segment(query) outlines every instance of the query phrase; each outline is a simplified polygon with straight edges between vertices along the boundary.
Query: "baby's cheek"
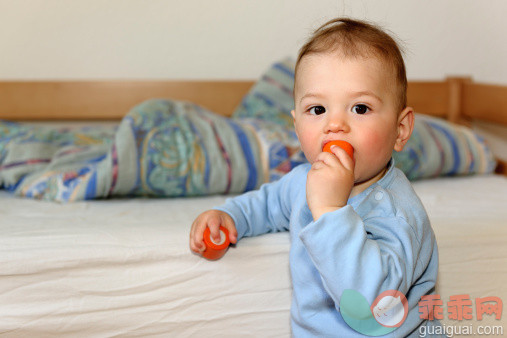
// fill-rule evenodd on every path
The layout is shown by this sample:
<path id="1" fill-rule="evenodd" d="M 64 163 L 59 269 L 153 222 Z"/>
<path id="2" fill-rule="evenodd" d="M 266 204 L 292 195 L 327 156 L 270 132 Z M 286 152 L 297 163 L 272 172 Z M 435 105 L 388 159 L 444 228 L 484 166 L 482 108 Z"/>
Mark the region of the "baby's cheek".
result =
<path id="1" fill-rule="evenodd" d="M 370 151 L 368 152 L 377 152 L 383 148 L 382 144 L 383 142 L 381 135 L 378 134 L 380 133 L 374 132 L 367 132 L 362 138 L 362 145 L 363 149 L 368 150 Z"/>
<path id="2" fill-rule="evenodd" d="M 307 159 L 310 163 L 313 163 L 314 159 L 319 154 L 320 146 L 319 140 L 311 135 L 300 133 L 298 134 L 301 148 L 305 155 Z"/>
<path id="3" fill-rule="evenodd" d="M 377 132 L 373 131 L 373 132 L 366 133 L 362 139 L 361 146 L 363 154 L 366 155 L 365 157 L 372 161 L 375 159 L 382 161 L 384 157 L 388 156 L 392 153 L 393 145 L 388 138 L 384 134 Z"/>

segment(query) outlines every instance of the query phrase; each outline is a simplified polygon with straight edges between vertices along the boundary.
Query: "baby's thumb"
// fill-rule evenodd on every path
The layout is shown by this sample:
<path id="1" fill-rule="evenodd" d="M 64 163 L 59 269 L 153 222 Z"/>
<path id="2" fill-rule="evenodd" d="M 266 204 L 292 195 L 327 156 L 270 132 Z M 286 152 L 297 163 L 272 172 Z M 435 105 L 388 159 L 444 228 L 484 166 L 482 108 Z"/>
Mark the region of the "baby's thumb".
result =
<path id="1" fill-rule="evenodd" d="M 222 225 L 223 226 L 228 230 L 229 234 L 229 240 L 232 244 L 236 244 L 237 242 L 237 236 L 238 236 L 236 227 L 235 226 L 234 222 L 230 216 L 228 215 L 224 216 L 226 217 L 221 217 L 223 218 Z"/>
<path id="2" fill-rule="evenodd" d="M 210 219 L 208 223 L 208 226 L 210 230 L 210 236 L 214 241 L 219 242 L 221 238 L 220 231 L 219 229 L 221 224 L 221 218 L 219 217 L 214 217 Z"/>

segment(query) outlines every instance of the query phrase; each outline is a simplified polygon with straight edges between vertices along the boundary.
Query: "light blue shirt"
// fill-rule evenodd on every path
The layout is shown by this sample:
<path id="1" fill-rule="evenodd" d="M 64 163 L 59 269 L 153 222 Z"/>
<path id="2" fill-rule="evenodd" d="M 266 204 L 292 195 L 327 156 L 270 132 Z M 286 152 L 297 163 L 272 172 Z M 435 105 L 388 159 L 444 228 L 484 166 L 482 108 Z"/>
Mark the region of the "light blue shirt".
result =
<path id="1" fill-rule="evenodd" d="M 290 266 L 293 288 L 293 296 L 291 310 L 292 334 L 297 337 L 345 337 L 362 336 L 347 325 L 340 314 L 340 297 L 345 289 L 353 289 L 362 294 L 370 304 L 384 291 L 393 289 L 402 292 L 407 297 L 409 312 L 405 321 L 398 329 L 387 335 L 393 337 L 418 336 L 418 327 L 422 325 L 436 325 L 420 319 L 418 303 L 423 295 L 434 293 L 438 267 L 438 256 L 436 240 L 423 206 L 406 177 L 391 161 L 389 169 L 383 178 L 349 200 L 345 207 L 323 215 L 315 222 L 306 201 L 306 181 L 310 164 L 300 165 L 276 182 L 265 184 L 257 190 L 227 200 L 225 204 L 215 209 L 227 212 L 234 220 L 238 233 L 238 238 L 273 232 L 290 230 L 291 243 L 290 256 Z"/>

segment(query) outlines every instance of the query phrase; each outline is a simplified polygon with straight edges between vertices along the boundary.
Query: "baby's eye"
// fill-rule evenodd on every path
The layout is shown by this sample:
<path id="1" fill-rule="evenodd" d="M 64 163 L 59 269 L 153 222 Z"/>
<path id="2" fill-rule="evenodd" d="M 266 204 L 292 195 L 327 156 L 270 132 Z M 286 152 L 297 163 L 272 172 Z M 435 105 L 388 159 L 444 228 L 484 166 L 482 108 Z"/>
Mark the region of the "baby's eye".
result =
<path id="1" fill-rule="evenodd" d="M 359 114 L 364 114 L 368 112 L 370 110 L 366 105 L 362 104 L 356 104 L 352 109 L 354 113 Z"/>
<path id="2" fill-rule="evenodd" d="M 309 113 L 313 115 L 319 115 L 325 113 L 325 108 L 321 106 L 315 106 L 309 109 Z"/>

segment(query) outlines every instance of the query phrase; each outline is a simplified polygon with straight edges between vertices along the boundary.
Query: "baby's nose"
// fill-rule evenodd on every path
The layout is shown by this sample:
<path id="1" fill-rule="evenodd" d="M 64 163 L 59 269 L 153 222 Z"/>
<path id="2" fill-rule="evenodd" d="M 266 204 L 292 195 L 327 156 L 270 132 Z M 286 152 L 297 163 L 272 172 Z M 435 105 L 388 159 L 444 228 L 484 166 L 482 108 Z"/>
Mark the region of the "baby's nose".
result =
<path id="1" fill-rule="evenodd" d="M 326 132 L 332 132 L 336 133 L 337 132 L 348 132 L 350 129 L 345 117 L 340 114 L 335 113 L 337 114 L 329 114 L 328 117 L 326 125 Z"/>

